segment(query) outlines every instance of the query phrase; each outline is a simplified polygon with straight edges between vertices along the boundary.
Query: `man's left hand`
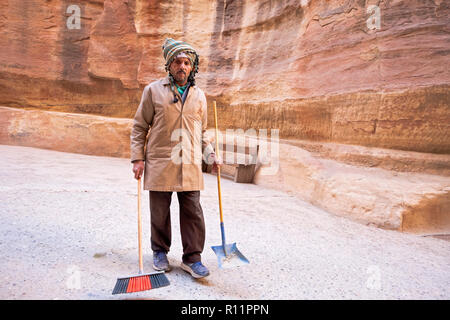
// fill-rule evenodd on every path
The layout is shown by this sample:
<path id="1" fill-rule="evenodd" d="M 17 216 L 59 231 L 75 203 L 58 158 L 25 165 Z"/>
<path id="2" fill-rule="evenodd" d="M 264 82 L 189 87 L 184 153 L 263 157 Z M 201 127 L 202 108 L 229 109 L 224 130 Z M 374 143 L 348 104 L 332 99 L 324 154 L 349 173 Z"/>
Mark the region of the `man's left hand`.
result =
<path id="1" fill-rule="evenodd" d="M 220 168 L 223 164 L 223 162 L 221 158 L 217 156 L 216 155 L 215 153 L 211 153 L 208 158 L 210 164 L 212 162 L 213 167 L 212 168 L 213 172 L 216 172 L 218 168 L 219 166 Z"/>

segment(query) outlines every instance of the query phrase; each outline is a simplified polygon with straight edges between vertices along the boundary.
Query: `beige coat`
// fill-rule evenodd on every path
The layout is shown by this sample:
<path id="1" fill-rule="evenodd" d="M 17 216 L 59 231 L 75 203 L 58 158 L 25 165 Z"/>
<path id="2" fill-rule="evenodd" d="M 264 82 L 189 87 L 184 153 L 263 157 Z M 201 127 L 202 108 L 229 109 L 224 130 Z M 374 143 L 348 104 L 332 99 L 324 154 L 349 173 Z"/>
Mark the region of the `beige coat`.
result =
<path id="1" fill-rule="evenodd" d="M 148 84 L 144 89 L 140 104 L 135 115 L 131 133 L 131 161 L 138 160 L 145 160 L 144 183 L 144 190 L 161 191 L 186 191 L 203 190 L 204 186 L 201 164 L 203 154 L 208 156 L 213 150 L 205 133 L 207 126 L 207 105 L 206 98 L 202 90 L 196 86 L 190 88 L 184 104 L 182 106 L 181 97 L 177 91 L 178 102 L 173 103 L 174 94 L 170 87 L 169 77 Z M 144 147 L 148 131 L 150 131 L 145 152 Z"/>

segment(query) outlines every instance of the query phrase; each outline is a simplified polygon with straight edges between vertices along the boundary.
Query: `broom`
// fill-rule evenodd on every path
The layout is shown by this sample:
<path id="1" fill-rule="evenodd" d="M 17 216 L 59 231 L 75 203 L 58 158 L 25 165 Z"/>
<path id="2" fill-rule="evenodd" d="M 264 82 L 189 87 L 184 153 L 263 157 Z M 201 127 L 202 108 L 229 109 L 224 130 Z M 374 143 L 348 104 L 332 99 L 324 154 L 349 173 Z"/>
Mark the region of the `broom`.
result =
<path id="1" fill-rule="evenodd" d="M 140 196 L 141 198 L 141 180 L 139 177 L 138 182 L 138 238 L 139 260 L 139 274 L 133 276 L 118 278 L 115 286 L 113 290 L 112 294 L 116 294 L 129 293 L 149 290 L 169 285 L 170 283 L 163 271 L 150 274 L 143 274 L 143 266 L 142 251 L 141 240 L 142 236 L 141 215 Z"/>

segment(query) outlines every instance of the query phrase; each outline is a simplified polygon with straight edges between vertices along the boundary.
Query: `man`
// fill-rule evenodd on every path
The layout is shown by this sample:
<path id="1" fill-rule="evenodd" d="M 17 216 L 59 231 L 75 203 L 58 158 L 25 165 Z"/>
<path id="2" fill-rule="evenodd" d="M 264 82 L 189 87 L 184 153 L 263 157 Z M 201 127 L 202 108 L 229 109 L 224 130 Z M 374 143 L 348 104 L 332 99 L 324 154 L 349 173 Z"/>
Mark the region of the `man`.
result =
<path id="1" fill-rule="evenodd" d="M 197 73 L 199 60 L 197 52 L 187 43 L 167 38 L 163 44 L 166 71 L 170 71 L 167 77 L 151 83 L 144 88 L 140 104 L 136 112 L 131 133 L 131 158 L 135 178 L 140 179 L 144 171 L 144 189 L 149 190 L 151 219 L 151 245 L 153 252 L 153 269 L 160 271 L 170 271 L 167 255 L 171 244 L 170 208 L 172 193 L 176 191 L 180 209 L 180 227 L 183 250 L 181 267 L 195 278 L 202 278 L 209 275 L 209 270 L 200 262 L 205 240 L 205 224 L 200 201 L 200 192 L 204 187 L 203 176 L 201 168 L 201 159 L 216 166 L 221 163 L 215 156 L 213 149 L 204 134 L 207 128 L 207 107 L 206 98 L 202 90 L 195 85 L 195 74 Z M 148 141 L 146 145 L 147 133 Z"/>

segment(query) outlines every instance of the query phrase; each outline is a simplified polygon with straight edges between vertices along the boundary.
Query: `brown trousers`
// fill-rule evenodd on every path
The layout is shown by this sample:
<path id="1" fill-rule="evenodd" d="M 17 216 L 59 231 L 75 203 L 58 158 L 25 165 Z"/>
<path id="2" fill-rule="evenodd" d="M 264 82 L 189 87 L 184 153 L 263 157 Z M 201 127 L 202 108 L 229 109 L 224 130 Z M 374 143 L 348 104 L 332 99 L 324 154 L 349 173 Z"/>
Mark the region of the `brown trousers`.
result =
<path id="1" fill-rule="evenodd" d="M 201 254 L 203 250 L 205 241 L 205 224 L 202 209 L 200 203 L 200 191 L 188 191 L 184 192 L 177 192 L 178 201 L 180 210 L 179 214 L 180 220 L 180 227 L 183 250 L 182 262 L 191 263 L 201 261 Z M 168 252 L 171 244 L 171 230 L 170 207 L 172 196 L 172 192 L 149 191 L 150 197 L 151 227 L 151 247 L 153 251 L 161 251 Z"/>

